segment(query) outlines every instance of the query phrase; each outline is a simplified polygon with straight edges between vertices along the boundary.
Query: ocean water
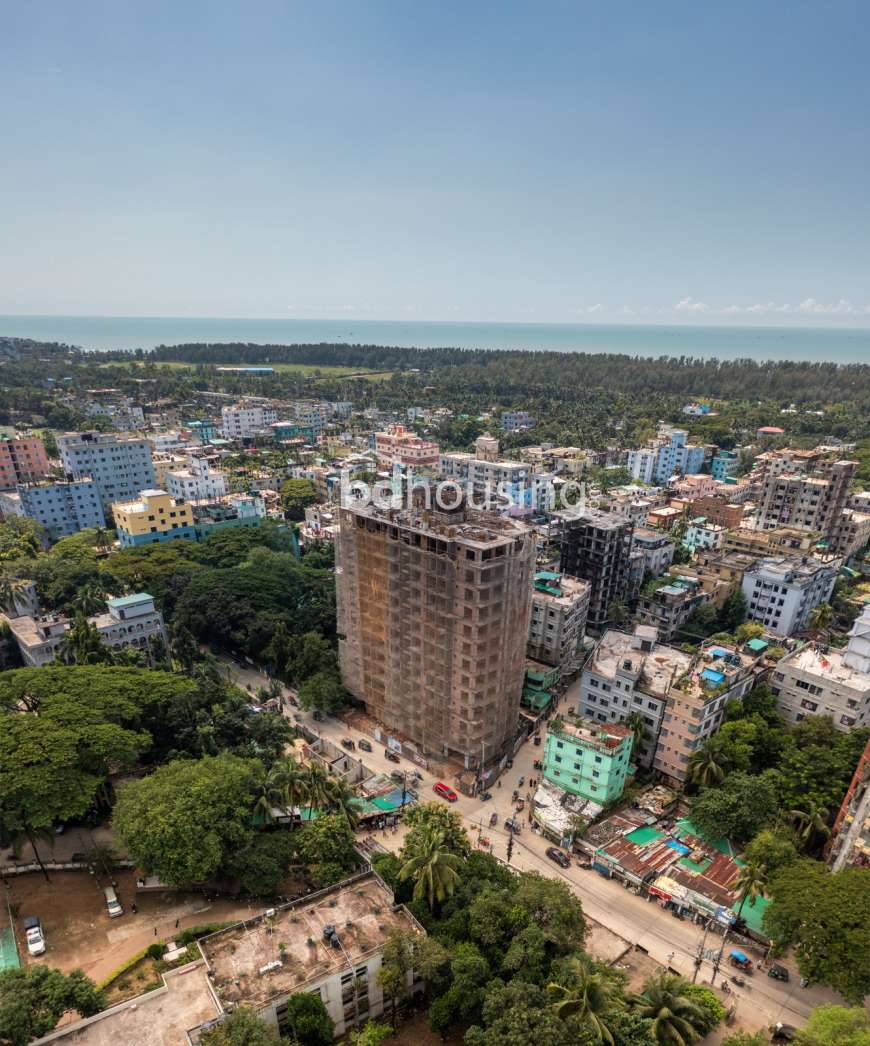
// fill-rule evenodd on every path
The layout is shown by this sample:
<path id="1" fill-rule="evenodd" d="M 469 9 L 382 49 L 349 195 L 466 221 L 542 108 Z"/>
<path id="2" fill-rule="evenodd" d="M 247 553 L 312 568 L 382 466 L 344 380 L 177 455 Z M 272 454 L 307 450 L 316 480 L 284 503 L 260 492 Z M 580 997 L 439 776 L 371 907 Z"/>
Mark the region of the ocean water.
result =
<path id="1" fill-rule="evenodd" d="M 412 347 L 449 347 L 622 354 L 644 356 L 689 356 L 725 359 L 820 361 L 870 364 L 870 329 L 627 325 L 486 323 L 351 320 L 64 316 L 0 316 L 0 336 L 17 336 L 72 344 L 87 350 L 145 349 L 188 342 L 241 342 L 265 344 L 341 342 Z"/>

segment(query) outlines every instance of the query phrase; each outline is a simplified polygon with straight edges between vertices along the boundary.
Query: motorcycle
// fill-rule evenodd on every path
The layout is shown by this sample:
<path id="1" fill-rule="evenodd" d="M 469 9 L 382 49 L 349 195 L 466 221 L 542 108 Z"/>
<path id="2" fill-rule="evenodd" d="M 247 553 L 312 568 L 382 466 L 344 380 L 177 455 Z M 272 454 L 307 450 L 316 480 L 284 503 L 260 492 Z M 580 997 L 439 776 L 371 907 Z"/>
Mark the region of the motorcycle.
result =
<path id="1" fill-rule="evenodd" d="M 496 826 L 498 822 L 498 814 L 494 811 L 491 816 L 489 821 L 490 827 Z"/>
<path id="2" fill-rule="evenodd" d="M 744 978 L 737 976 L 731 976 L 730 979 L 733 983 L 740 987 L 744 987 L 746 983 Z"/>

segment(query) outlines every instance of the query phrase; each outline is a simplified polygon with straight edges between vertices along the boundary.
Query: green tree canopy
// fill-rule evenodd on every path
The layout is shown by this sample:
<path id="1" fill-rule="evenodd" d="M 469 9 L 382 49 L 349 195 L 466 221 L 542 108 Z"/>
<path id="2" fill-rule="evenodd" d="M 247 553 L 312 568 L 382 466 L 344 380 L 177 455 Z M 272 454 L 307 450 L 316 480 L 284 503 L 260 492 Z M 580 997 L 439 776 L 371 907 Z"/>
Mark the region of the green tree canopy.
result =
<path id="1" fill-rule="evenodd" d="M 264 771 L 258 762 L 225 754 L 198 760 L 174 761 L 158 769 L 151 776 L 129 783 L 120 791 L 114 813 L 113 826 L 132 860 L 170 885 L 185 885 L 203 881 L 219 873 L 239 852 L 250 846 L 253 839 L 252 811 L 257 783 Z"/>
<path id="2" fill-rule="evenodd" d="M 280 1046 L 280 1039 L 277 1032 L 271 1025 L 260 1019 L 251 1007 L 242 1007 L 225 1016 L 221 1023 L 203 1033 L 199 1040 L 200 1046 Z"/>
<path id="3" fill-rule="evenodd" d="M 738 842 L 749 839 L 763 827 L 775 821 L 779 808 L 774 783 L 765 775 L 755 776 L 740 771 L 730 774 L 719 786 L 705 788 L 692 804 L 691 815 L 693 822 L 706 839 L 715 840 L 723 837 Z"/>
<path id="4" fill-rule="evenodd" d="M 286 1022 L 292 1036 L 292 1041 L 300 1046 L 332 1046 L 334 1035 L 334 1025 L 320 996 L 307 992 L 292 994 L 287 1001 Z"/>
<path id="5" fill-rule="evenodd" d="M 74 970 L 67 975 L 56 969 L 40 964 L 32 964 L 16 969 L 8 969 L 0 973 L 0 1042 L 13 1046 L 23 1046 L 53 1030 L 62 1016 L 69 1011 L 77 1012 L 83 1017 L 91 1016 L 101 1010 L 105 1004 L 104 996 L 81 970 Z"/>
<path id="6" fill-rule="evenodd" d="M 813 1010 L 806 1024 L 800 1031 L 796 1040 L 798 1046 L 870 1046 L 870 1018 L 863 1007 L 846 1008 L 836 1005 L 824 1005 Z"/>

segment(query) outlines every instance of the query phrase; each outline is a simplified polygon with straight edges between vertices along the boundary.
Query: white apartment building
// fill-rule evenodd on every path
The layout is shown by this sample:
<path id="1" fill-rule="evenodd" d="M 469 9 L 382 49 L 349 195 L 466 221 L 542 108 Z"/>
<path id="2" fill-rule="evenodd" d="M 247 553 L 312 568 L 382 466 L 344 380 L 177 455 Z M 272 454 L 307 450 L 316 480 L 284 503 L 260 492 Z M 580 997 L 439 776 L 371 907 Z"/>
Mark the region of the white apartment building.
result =
<path id="1" fill-rule="evenodd" d="M 174 499 L 187 501 L 206 500 L 212 501 L 224 497 L 228 489 L 226 473 L 211 467 L 207 458 L 191 457 L 187 468 L 176 470 L 168 470 L 165 474 L 165 489 Z"/>
<path id="2" fill-rule="evenodd" d="M 774 635 L 789 636 L 807 628 L 814 608 L 830 599 L 840 566 L 840 560 L 823 563 L 819 560 L 808 556 L 798 557 L 765 557 L 747 569 L 743 576 L 742 589 L 748 605 L 748 618 L 761 624 Z"/>
<path id="3" fill-rule="evenodd" d="M 133 646 L 145 652 L 153 639 L 158 636 L 165 641 L 166 637 L 162 615 L 155 607 L 153 597 L 145 592 L 107 600 L 107 612 L 87 618 L 97 628 L 102 644 L 112 647 Z M 0 620 L 7 621 L 27 667 L 41 667 L 53 663 L 62 651 L 65 638 L 70 626 L 70 620 L 60 615 L 37 617 L 23 615 L 12 619 L 0 614 Z"/>
<path id="4" fill-rule="evenodd" d="M 168 454 L 186 445 L 178 431 L 167 431 L 150 434 L 147 438 L 154 455 L 159 455 Z"/>
<path id="5" fill-rule="evenodd" d="M 771 688 L 777 699 L 780 710 L 791 722 L 798 722 L 808 715 L 829 715 L 837 728 L 844 731 L 857 727 L 870 725 L 870 604 L 853 624 L 847 646 L 842 650 L 811 643 L 785 656 L 777 665 L 771 679 Z"/>
<path id="6" fill-rule="evenodd" d="M 665 573 L 673 560 L 675 545 L 666 535 L 656 530 L 636 527 L 633 532 L 632 539 L 632 550 L 639 549 L 644 555 L 644 571 L 657 577 Z"/>
<path id="7" fill-rule="evenodd" d="M 68 433 L 58 437 L 57 442 L 63 468 L 68 477 L 74 480 L 93 479 L 97 486 L 103 505 L 135 498 L 141 490 L 155 488 L 155 477 L 151 447 L 146 438 L 124 437 L 90 431 L 79 433 Z"/>
<path id="8" fill-rule="evenodd" d="M 256 405 L 247 406 L 238 405 L 223 407 L 221 413 L 221 427 L 224 438 L 233 440 L 247 438 L 263 430 L 278 420 L 277 412 L 274 408 Z"/>
<path id="9" fill-rule="evenodd" d="M 535 574 L 527 649 L 530 658 L 548 664 L 567 668 L 576 657 L 585 632 L 585 624 L 589 606 L 591 586 L 587 581 L 570 577 L 556 572 L 540 571 Z"/>
<path id="10" fill-rule="evenodd" d="M 5 517 L 13 515 L 31 518 L 45 529 L 49 539 L 55 541 L 88 528 L 105 527 L 106 521 L 99 492 L 95 482 L 89 478 L 77 481 L 48 483 L 20 484 L 14 492 L 0 492 L 0 509 Z"/>

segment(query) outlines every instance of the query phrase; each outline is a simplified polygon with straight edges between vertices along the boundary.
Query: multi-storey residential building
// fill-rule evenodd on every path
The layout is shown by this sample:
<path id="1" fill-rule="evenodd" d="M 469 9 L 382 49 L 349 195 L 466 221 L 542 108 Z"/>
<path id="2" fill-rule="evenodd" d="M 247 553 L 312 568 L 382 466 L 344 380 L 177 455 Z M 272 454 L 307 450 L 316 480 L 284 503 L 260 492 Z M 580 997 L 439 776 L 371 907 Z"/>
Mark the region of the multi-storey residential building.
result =
<path id="1" fill-rule="evenodd" d="M 105 526 L 106 521 L 100 494 L 95 482 L 89 478 L 76 481 L 18 485 L 16 492 L 0 492 L 0 507 L 5 515 L 14 515 L 31 518 L 45 529 L 50 540 L 54 541 L 88 528 Z"/>
<path id="2" fill-rule="evenodd" d="M 726 497 L 716 494 L 696 498 L 692 501 L 690 507 L 690 513 L 692 517 L 704 517 L 708 523 L 719 525 L 727 530 L 737 528 L 743 519 L 744 511 L 742 505 L 730 503 Z"/>
<path id="3" fill-rule="evenodd" d="M 155 607 L 153 597 L 145 593 L 107 600 L 107 612 L 87 618 L 89 623 L 96 628 L 104 645 L 112 647 L 134 646 L 144 652 L 158 636 L 165 643 L 166 637 L 162 615 Z M 42 667 L 53 662 L 61 652 L 70 624 L 68 619 L 60 615 L 34 618 L 28 615 L 11 618 L 0 615 L 8 623 L 26 666 Z"/>
<path id="4" fill-rule="evenodd" d="M 402 425 L 392 425 L 387 431 L 375 433 L 375 451 L 380 465 L 387 468 L 397 465 L 416 467 L 437 468 L 439 460 L 439 448 L 437 443 L 423 439 L 412 432 L 407 431 Z"/>
<path id="5" fill-rule="evenodd" d="M 123 437 L 95 432 L 84 432 L 61 435 L 57 441 L 63 468 L 70 478 L 77 480 L 93 478 L 105 507 L 116 501 L 135 498 L 142 489 L 154 489 L 155 477 L 150 443 L 144 438 Z"/>
<path id="6" fill-rule="evenodd" d="M 508 432 L 534 427 L 535 421 L 533 417 L 526 411 L 504 411 L 501 415 L 501 426 L 503 431 Z"/>
<path id="7" fill-rule="evenodd" d="M 538 571 L 535 575 L 528 640 L 528 653 L 531 658 L 546 664 L 569 667 L 576 657 L 579 645 L 584 635 L 589 603 L 590 584 L 586 581 L 549 571 Z"/>
<path id="8" fill-rule="evenodd" d="M 226 472 L 212 468 L 207 458 L 191 457 L 187 469 L 167 470 L 165 474 L 165 488 L 173 498 L 190 501 L 199 500 L 215 500 L 226 496 L 228 487 Z"/>
<path id="9" fill-rule="evenodd" d="M 133 547 L 176 539 L 196 540 L 192 507 L 182 500 L 177 500 L 164 490 L 142 490 L 137 501 L 117 502 L 111 507 L 121 547 Z"/>
<path id="10" fill-rule="evenodd" d="M 221 429 L 225 439 L 244 439 L 264 430 L 278 420 L 277 411 L 271 407 L 259 405 L 240 405 L 223 407 L 221 413 Z"/>
<path id="11" fill-rule="evenodd" d="M 662 424 L 659 430 L 659 436 L 642 448 L 628 451 L 627 467 L 633 478 L 646 483 L 667 483 L 672 476 L 699 473 L 704 463 L 704 448 L 688 444 L 688 431 L 681 429 L 675 429 Z"/>
<path id="12" fill-rule="evenodd" d="M 711 473 L 714 479 L 721 482 L 725 482 L 730 477 L 735 476 L 740 464 L 740 455 L 738 451 L 719 449 L 713 458 L 711 464 Z"/>
<path id="13" fill-rule="evenodd" d="M 682 541 L 683 546 L 693 553 L 699 550 L 719 550 L 723 543 L 725 530 L 723 526 L 713 523 L 702 517 L 696 517 L 690 521 Z"/>
<path id="14" fill-rule="evenodd" d="M 755 557 L 737 552 L 711 552 L 700 550 L 692 563 L 669 567 L 669 571 L 673 576 L 695 577 L 700 583 L 702 590 L 708 594 L 711 603 L 717 608 L 721 607 L 736 590 L 741 587 L 745 571 L 756 562 Z"/>
<path id="15" fill-rule="evenodd" d="M 760 486 L 757 526 L 763 530 L 784 526 L 829 536 L 834 532 L 839 517 L 846 504 L 850 482 L 858 465 L 856 461 L 830 460 L 819 447 L 813 451 L 799 451 L 788 449 L 762 455 L 757 466 Z"/>
<path id="16" fill-rule="evenodd" d="M 870 738 L 867 743 L 838 812 L 826 850 L 826 856 L 834 873 L 850 865 L 870 868 Z"/>
<path id="17" fill-rule="evenodd" d="M 495 462 L 499 457 L 499 441 L 494 437 L 484 433 L 475 440 L 474 449 L 475 447 L 474 455 L 478 460 Z"/>
<path id="18" fill-rule="evenodd" d="M 304 424 L 298 421 L 278 421 L 271 424 L 269 427 L 273 437 L 277 441 L 300 439 L 310 442 L 316 439 L 316 434 L 313 426 Z"/>
<path id="19" fill-rule="evenodd" d="M 830 549 L 833 554 L 847 558 L 867 546 L 870 541 L 870 512 L 862 512 L 848 508 L 842 510 L 836 521 L 830 540 Z"/>
<path id="20" fill-rule="evenodd" d="M 178 431 L 167 431 L 150 434 L 147 438 L 152 450 L 153 456 L 169 454 L 180 449 L 186 445 L 184 440 Z"/>
<path id="21" fill-rule="evenodd" d="M 632 636 L 611 629 L 602 637 L 581 675 L 578 713 L 601 722 L 622 722 L 634 711 L 644 719 L 645 736 L 635 756 L 642 765 L 654 767 L 668 779 L 680 785 L 684 782 L 691 753 L 722 724 L 726 703 L 745 694 L 754 684 L 754 669 L 760 659 L 722 644 L 707 644 L 699 655 L 689 655 L 678 649 L 658 643 L 655 628 L 638 624 Z"/>
<path id="22" fill-rule="evenodd" d="M 606 724 L 566 716 L 550 721 L 544 749 L 542 776 L 560 790 L 580 796 L 604 807 L 616 801 L 622 796 L 630 763 L 633 735 L 632 730 L 620 723 Z"/>
<path id="23" fill-rule="evenodd" d="M 51 467 L 42 440 L 38 437 L 30 435 L 19 435 L 9 438 L 0 439 L 0 490 L 12 490 L 19 484 L 38 483 L 51 475 Z"/>
<path id="24" fill-rule="evenodd" d="M 710 601 L 710 593 L 704 590 L 699 580 L 691 576 L 679 574 L 666 584 L 659 583 L 653 590 L 641 592 L 637 606 L 637 619 L 641 624 L 655 627 L 659 638 L 666 643 L 673 641 L 682 627 L 693 612 L 701 606 Z"/>
<path id="25" fill-rule="evenodd" d="M 609 618 L 612 606 L 627 599 L 630 585 L 629 574 L 633 527 L 631 523 L 617 516 L 595 510 L 586 510 L 577 515 L 570 511 L 556 512 L 562 528 L 560 569 L 563 573 L 590 581 L 590 600 L 586 628 L 599 634 L 603 631 Z"/>
<path id="26" fill-rule="evenodd" d="M 814 608 L 830 599 L 840 566 L 840 560 L 824 563 L 812 557 L 783 557 L 766 557 L 745 570 L 742 587 L 748 606 L 748 618 L 759 623 L 775 635 L 788 636 L 807 628 Z"/>
<path id="27" fill-rule="evenodd" d="M 203 541 L 218 531 L 229 529 L 256 528 L 261 526 L 266 513 L 265 503 L 262 497 L 250 494 L 232 494 L 219 501 L 192 504 L 195 537 L 197 541 Z"/>
<path id="28" fill-rule="evenodd" d="M 755 557 L 770 555 L 808 553 L 816 543 L 817 535 L 789 527 L 780 527 L 767 531 L 759 531 L 743 526 L 726 533 L 723 542 L 723 551 L 734 552 Z"/>
<path id="29" fill-rule="evenodd" d="M 439 453 L 438 472 L 443 478 L 458 481 L 467 481 L 469 472 L 469 463 L 473 460 L 478 460 L 472 454 L 461 452 Z"/>
<path id="30" fill-rule="evenodd" d="M 344 685 L 387 729 L 401 734 L 429 753 L 461 759 L 468 768 L 501 754 L 515 735 L 523 678 L 535 555 L 534 531 L 519 522 L 488 513 L 473 512 L 460 502 L 454 511 L 405 509 L 382 512 L 373 506 L 341 507 L 337 556 L 339 657 Z"/>
<path id="31" fill-rule="evenodd" d="M 657 530 L 635 527 L 632 537 L 632 548 L 643 552 L 644 562 L 644 572 L 657 577 L 664 573 L 673 561 L 675 546 L 671 540 Z"/>
<path id="32" fill-rule="evenodd" d="M 788 654 L 778 662 L 771 678 L 771 689 L 777 697 L 779 708 L 790 721 L 797 722 L 809 715 L 828 715 L 839 730 L 870 725 L 870 606 L 866 606 L 861 616 L 854 622 L 846 649 L 837 649 L 811 642 Z"/>

